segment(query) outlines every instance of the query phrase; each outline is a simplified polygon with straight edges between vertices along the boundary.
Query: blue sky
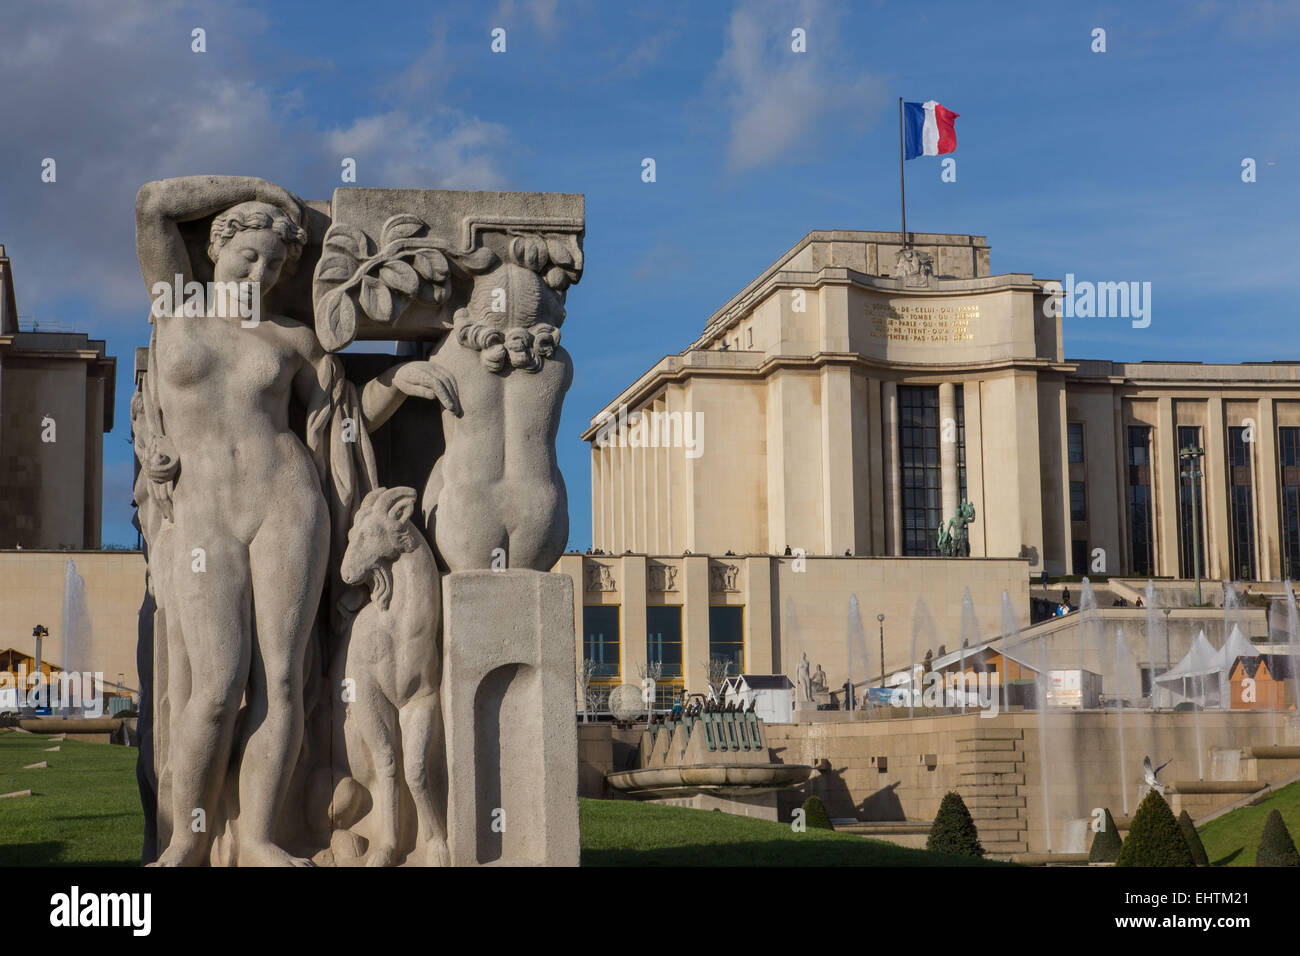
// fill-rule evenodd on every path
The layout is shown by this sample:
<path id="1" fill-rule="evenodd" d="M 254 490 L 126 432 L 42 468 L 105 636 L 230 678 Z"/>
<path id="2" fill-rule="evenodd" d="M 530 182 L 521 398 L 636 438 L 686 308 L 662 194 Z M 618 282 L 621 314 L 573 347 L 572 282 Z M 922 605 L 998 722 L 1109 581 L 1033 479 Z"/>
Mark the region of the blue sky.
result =
<path id="1" fill-rule="evenodd" d="M 590 544 L 589 455 L 578 435 L 593 412 L 665 354 L 685 348 L 716 308 L 811 229 L 898 229 L 897 98 L 938 100 L 958 113 L 957 182 L 941 183 L 935 158 L 907 163 L 909 229 L 987 235 L 995 272 L 1152 282 L 1153 322 L 1139 331 L 1124 320 L 1065 320 L 1068 357 L 1224 361 L 1297 359 L 1296 257 L 1300 244 L 1300 135 L 1294 118 L 1300 3 L 999 4 L 778 2 L 613 4 L 596 2 L 368 3 L 76 4 L 52 0 L 0 11 L 6 132 L 0 140 L 0 237 L 14 263 L 20 312 L 104 337 L 118 361 L 117 428 L 106 441 L 105 543 L 132 544 L 128 426 L 132 349 L 147 342 L 147 298 L 134 261 L 132 206 L 140 183 L 167 175 L 227 173 L 265 176 L 306 198 L 329 198 L 345 155 L 358 159 L 358 185 L 583 192 L 587 198 L 586 274 L 570 294 L 564 340 L 577 369 L 560 430 L 559 454 L 569 491 L 572 547 Z M 57 183 L 39 182 L 45 156 L 58 159 Z M 207 30 L 207 53 L 190 52 L 192 28 Z M 506 53 L 490 52 L 492 28 L 506 29 Z M 1257 160 L 1257 183 L 1240 181 L 1244 157 Z M 657 182 L 640 181 L 644 157 L 656 160 Z M 795 27 L 806 30 L 807 53 L 790 51 Z M 1106 30 L 1106 53 L 1092 53 L 1092 30 Z"/>

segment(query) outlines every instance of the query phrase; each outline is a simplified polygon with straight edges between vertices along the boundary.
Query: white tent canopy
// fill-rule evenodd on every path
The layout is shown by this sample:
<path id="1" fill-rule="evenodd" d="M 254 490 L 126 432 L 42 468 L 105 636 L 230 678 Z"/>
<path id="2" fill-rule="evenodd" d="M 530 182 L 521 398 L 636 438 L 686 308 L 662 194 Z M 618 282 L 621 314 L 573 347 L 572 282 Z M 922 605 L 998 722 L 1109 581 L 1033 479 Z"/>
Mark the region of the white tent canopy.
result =
<path id="1" fill-rule="evenodd" d="M 1222 672 L 1227 673 L 1239 657 L 1254 657 L 1259 655 L 1259 651 L 1255 647 L 1243 634 L 1238 626 L 1234 625 L 1228 639 L 1220 653 L 1220 668 Z"/>
<path id="2" fill-rule="evenodd" d="M 1223 668 L 1222 661 L 1222 653 L 1211 645 L 1203 630 L 1198 632 L 1189 651 L 1179 663 L 1170 670 L 1156 676 L 1155 680 L 1161 684 L 1173 684 L 1189 678 L 1196 678 L 1220 673 Z"/>

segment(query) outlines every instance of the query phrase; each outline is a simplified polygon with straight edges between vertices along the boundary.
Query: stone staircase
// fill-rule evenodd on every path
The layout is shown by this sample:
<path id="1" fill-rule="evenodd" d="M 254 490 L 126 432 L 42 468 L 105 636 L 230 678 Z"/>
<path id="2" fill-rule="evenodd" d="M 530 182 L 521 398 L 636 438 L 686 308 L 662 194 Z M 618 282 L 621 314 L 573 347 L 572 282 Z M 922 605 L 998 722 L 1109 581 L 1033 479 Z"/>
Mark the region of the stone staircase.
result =
<path id="1" fill-rule="evenodd" d="M 966 804 L 977 826 L 981 843 L 988 854 L 999 856 L 1024 853 L 1028 850 L 1027 829 L 1025 757 L 1023 730 L 1010 728 L 976 728 L 959 732 L 957 739 L 958 792 Z"/>

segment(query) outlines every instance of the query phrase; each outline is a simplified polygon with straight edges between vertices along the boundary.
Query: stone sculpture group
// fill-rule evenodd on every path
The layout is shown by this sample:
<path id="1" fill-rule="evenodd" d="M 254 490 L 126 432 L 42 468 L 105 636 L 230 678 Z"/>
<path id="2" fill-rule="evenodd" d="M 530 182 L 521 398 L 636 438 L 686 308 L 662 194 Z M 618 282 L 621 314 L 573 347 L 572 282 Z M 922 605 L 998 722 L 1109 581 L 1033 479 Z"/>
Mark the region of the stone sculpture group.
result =
<path id="1" fill-rule="evenodd" d="M 582 196 L 424 190 L 338 189 L 330 202 L 303 202 L 273 183 L 249 177 L 195 176 L 146 184 L 137 199 L 137 252 L 153 306 L 150 345 L 138 358 L 131 418 L 139 470 L 134 493 L 148 561 L 148 592 L 141 612 L 142 744 L 139 774 L 147 821 L 144 861 L 165 865 L 577 863 L 576 753 L 572 709 L 572 585 L 549 573 L 567 540 L 567 502 L 553 447 L 573 365 L 560 343 L 567 288 L 582 276 Z M 340 353 L 357 339 L 390 339 L 398 355 Z"/>

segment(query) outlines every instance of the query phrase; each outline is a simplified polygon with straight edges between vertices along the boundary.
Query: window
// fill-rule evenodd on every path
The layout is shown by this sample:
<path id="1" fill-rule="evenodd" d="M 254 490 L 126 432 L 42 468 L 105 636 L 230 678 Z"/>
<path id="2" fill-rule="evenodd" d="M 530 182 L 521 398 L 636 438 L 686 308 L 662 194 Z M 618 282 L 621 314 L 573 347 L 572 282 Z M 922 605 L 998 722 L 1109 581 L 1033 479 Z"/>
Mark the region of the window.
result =
<path id="1" fill-rule="evenodd" d="M 662 662 L 661 680 L 679 679 L 683 678 L 682 643 L 682 610 L 680 606 L 648 606 L 647 611 L 647 659 L 649 663 Z"/>
<path id="2" fill-rule="evenodd" d="M 899 414 L 900 481 L 902 493 L 903 555 L 938 555 L 937 530 L 942 516 L 941 471 L 939 447 L 940 425 L 938 418 L 938 387 L 899 386 L 898 390 Z"/>
<path id="3" fill-rule="evenodd" d="M 711 606 L 709 610 L 709 658 L 721 657 L 733 662 L 727 676 L 735 676 L 743 673 L 744 659 L 743 608 L 738 606 Z"/>
<path id="4" fill-rule="evenodd" d="M 1281 542 L 1284 579 L 1294 580 L 1300 576 L 1300 427 L 1281 427 L 1279 431 L 1279 455 L 1281 471 L 1281 511 L 1282 529 Z"/>
<path id="5" fill-rule="evenodd" d="M 1084 463 L 1084 425 L 1080 423 L 1067 423 L 1068 441 L 1068 463 Z"/>
<path id="6" fill-rule="evenodd" d="M 752 348 L 753 344 L 753 331 L 751 327 L 746 330 L 746 344 L 747 348 Z"/>
<path id="7" fill-rule="evenodd" d="M 1194 481 L 1187 473 L 1194 469 L 1198 473 L 1203 472 L 1203 459 L 1184 460 L 1180 458 L 1179 477 L 1179 516 L 1180 576 L 1185 578 L 1196 577 L 1198 567 L 1203 574 L 1205 567 L 1205 520 L 1203 508 L 1204 478 L 1198 477 Z M 1199 426 L 1178 426 L 1177 431 L 1179 450 L 1189 447 L 1201 447 L 1201 430 Z"/>
<path id="8" fill-rule="evenodd" d="M 1252 443 L 1245 440 L 1246 429 L 1242 427 L 1228 427 L 1228 459 L 1229 522 L 1231 534 L 1231 561 L 1229 572 L 1236 580 L 1253 580 L 1255 576 L 1252 456 L 1251 449 Z"/>
<path id="9" fill-rule="evenodd" d="M 1090 573 L 1088 565 L 1089 561 L 1089 551 L 1086 539 L 1073 538 L 1072 543 L 1072 573 L 1078 575 L 1086 575 Z"/>
<path id="10" fill-rule="evenodd" d="M 967 483 L 965 437 L 964 394 L 964 386 L 958 383 L 955 387 L 955 408 L 957 431 L 957 459 L 959 490 L 959 502 L 967 500 Z"/>
<path id="11" fill-rule="evenodd" d="M 1086 485 L 1084 481 L 1071 480 L 1069 484 L 1070 488 L 1070 499 L 1071 521 L 1087 521 L 1086 506 Z"/>
<path id="12" fill-rule="evenodd" d="M 1128 428 L 1128 496 L 1131 568 L 1131 573 L 1138 575 L 1150 575 L 1154 573 L 1153 547 L 1153 506 L 1150 470 L 1150 426 L 1131 424 Z"/>
<path id="13" fill-rule="evenodd" d="M 583 648 L 584 660 L 594 661 L 597 666 L 592 680 L 615 681 L 620 678 L 620 629 L 619 622 L 620 608 L 616 606 L 584 606 L 583 611 L 583 629 L 584 637 Z"/>

